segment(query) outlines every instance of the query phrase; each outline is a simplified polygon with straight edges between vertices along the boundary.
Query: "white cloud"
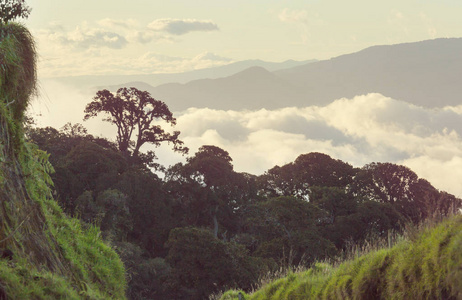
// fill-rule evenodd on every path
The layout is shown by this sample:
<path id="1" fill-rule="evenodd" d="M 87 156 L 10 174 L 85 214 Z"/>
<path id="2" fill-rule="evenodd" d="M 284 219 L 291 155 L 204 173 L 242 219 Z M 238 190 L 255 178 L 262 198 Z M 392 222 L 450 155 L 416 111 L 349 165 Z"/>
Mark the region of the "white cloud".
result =
<path id="1" fill-rule="evenodd" d="M 167 31 L 187 32 L 196 30 L 209 30 L 210 24 L 214 24 L 209 21 L 183 20 L 185 22 L 172 22 L 172 28 L 166 20 L 162 18 L 166 32 L 154 30 L 156 22 L 151 23 L 151 29 L 135 20 L 131 19 L 123 20 L 118 20 L 106 18 L 93 23 L 83 22 L 71 30 L 56 22 L 49 24 L 47 28 L 34 32 L 37 42 L 40 55 L 39 62 L 39 75 L 46 77 L 51 77 L 85 75 L 118 75 L 156 73 L 176 73 L 223 65 L 233 60 L 208 52 L 204 52 L 192 57 L 174 57 L 146 52 L 150 43 L 163 44 L 170 44 L 176 42 L 175 37 Z"/>
<path id="2" fill-rule="evenodd" d="M 246 111 L 242 112 L 205 109 L 190 109 L 182 113 L 178 118 L 178 128 L 187 142 L 197 149 L 200 145 L 217 143 L 232 155 L 237 170 L 258 174 L 277 164 L 283 164 L 293 161 L 299 154 L 317 151 L 322 152 L 358 166 L 377 161 L 404 164 L 410 167 L 422 177 L 427 179 L 437 187 L 461 196 L 462 188 L 459 183 L 458 171 L 462 162 L 462 109 L 458 107 L 449 107 L 437 110 L 419 107 L 376 94 L 369 94 L 351 99 L 340 99 L 324 107 L 288 108 L 273 110 Z"/>
<path id="3" fill-rule="evenodd" d="M 218 30 L 218 25 L 208 20 L 184 19 L 173 19 L 165 18 L 163 19 L 157 19 L 150 23 L 147 27 L 152 30 L 166 32 L 170 34 L 177 35 L 182 35 L 194 31 L 213 31 Z"/>
<path id="4" fill-rule="evenodd" d="M 106 48 L 119 49 L 124 48 L 128 43 L 125 37 L 117 33 L 98 28 L 91 28 L 85 25 L 83 26 L 77 26 L 74 30 L 66 32 L 64 28 L 60 26 L 54 26 L 48 29 L 39 31 L 39 38 L 42 38 L 49 42 L 56 43 L 63 46 L 68 46 L 79 49 L 84 49 L 106 47 Z"/>
<path id="5" fill-rule="evenodd" d="M 276 165 L 281 165 L 294 161 L 298 155 L 311 152 L 321 152 L 359 167 L 372 162 L 389 162 L 406 165 L 416 172 L 419 176 L 428 180 L 436 187 L 462 197 L 462 189 L 460 181 L 462 171 L 462 106 L 439 109 L 427 109 L 402 102 L 377 94 L 369 94 L 348 99 L 339 99 L 324 107 L 287 108 L 275 110 L 239 111 L 229 111 L 191 108 L 185 111 L 173 113 L 177 120 L 177 126 L 173 129 L 182 131 L 180 137 L 191 150 L 191 156 L 201 145 L 216 145 L 228 151 L 233 159 L 236 171 L 260 174 Z M 68 120 L 81 122 L 84 105 L 91 100 L 91 95 L 83 95 L 78 98 L 79 92 L 67 90 L 63 87 L 45 82 L 44 89 L 48 94 L 50 111 L 39 109 L 35 110 L 43 114 L 41 125 L 51 125 L 59 128 Z M 155 150 L 160 158 L 159 163 L 169 165 L 185 159 L 179 155 L 174 154 L 169 146 L 165 145 Z M 111 125 L 95 122 L 85 124 L 92 133 L 113 137 L 115 132 Z"/>
<path id="6" fill-rule="evenodd" d="M 133 19 L 121 20 L 117 20 L 109 18 L 105 18 L 105 19 L 100 20 L 97 22 L 100 26 L 108 28 L 119 27 L 121 27 L 127 29 L 131 29 L 139 27 L 139 23 L 138 21 Z"/>
<path id="7" fill-rule="evenodd" d="M 213 53 L 209 52 L 206 51 L 194 57 L 193 61 L 216 61 L 229 62 L 232 60 L 230 59 L 225 57 L 219 56 Z"/>

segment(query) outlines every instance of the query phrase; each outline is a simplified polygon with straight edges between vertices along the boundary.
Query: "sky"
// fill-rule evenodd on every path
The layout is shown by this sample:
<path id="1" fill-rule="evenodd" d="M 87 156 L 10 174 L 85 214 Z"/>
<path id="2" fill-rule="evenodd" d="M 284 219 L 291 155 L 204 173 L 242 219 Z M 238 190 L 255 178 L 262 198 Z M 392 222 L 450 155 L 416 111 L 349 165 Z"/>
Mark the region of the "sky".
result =
<path id="1" fill-rule="evenodd" d="M 94 134 L 114 138 L 115 128 L 98 120 L 82 122 L 84 105 L 91 101 L 92 94 L 51 79 L 60 76 L 143 74 L 181 72 L 251 59 L 279 62 L 287 60 L 327 59 L 340 55 L 355 52 L 374 45 L 395 44 L 444 37 L 462 37 L 462 0 L 391 0 L 387 1 L 367 0 L 324 0 L 284 1 L 266 0 L 236 1 L 208 0 L 132 1 L 110 0 L 88 1 L 28 0 L 28 4 L 33 10 L 26 24 L 36 38 L 39 57 L 38 71 L 41 95 L 34 104 L 39 126 L 62 127 L 66 122 L 83 123 Z M 378 94 L 369 94 L 340 99 L 324 107 L 286 108 L 276 110 L 230 111 L 191 108 L 174 114 L 177 118 L 176 130 L 182 131 L 180 137 L 191 150 L 191 155 L 202 145 L 216 145 L 230 152 L 236 170 L 258 175 L 276 165 L 281 165 L 294 161 L 298 155 L 311 152 L 322 152 L 358 167 L 373 162 L 391 162 L 408 166 L 420 176 L 427 179 L 436 187 L 462 198 L 462 127 L 462 105 L 429 110 Z M 156 149 L 160 163 L 167 166 L 185 158 L 173 153 L 167 145 Z"/>
<path id="2" fill-rule="evenodd" d="M 175 0 L 163 1 L 141 0 L 81 0 L 77 1 L 41 0 L 28 0 L 28 4 L 33 10 L 26 23 L 36 38 L 40 55 L 39 72 L 40 77 L 51 77 L 96 74 L 142 74 L 186 71 L 250 59 L 258 59 L 278 62 L 288 60 L 328 59 L 335 56 L 355 52 L 370 46 L 418 41 L 440 37 L 462 37 L 462 28 L 460 17 L 462 10 L 462 0 L 391 0 L 387 1 L 367 0 L 280 0 L 236 0 L 232 1 L 216 0 Z"/>

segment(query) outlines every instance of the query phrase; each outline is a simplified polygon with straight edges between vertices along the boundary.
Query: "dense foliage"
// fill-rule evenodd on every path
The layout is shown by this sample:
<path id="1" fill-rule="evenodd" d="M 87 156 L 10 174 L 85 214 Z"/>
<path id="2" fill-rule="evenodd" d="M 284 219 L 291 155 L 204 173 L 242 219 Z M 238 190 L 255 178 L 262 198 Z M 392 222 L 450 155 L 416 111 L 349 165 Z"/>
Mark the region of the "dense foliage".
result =
<path id="1" fill-rule="evenodd" d="M 31 9 L 25 4 L 25 0 L 1 0 L 0 3 L 0 22 L 7 23 L 10 21 L 14 20 L 17 18 L 26 18 L 29 16 Z"/>
<path id="2" fill-rule="evenodd" d="M 458 215 L 437 225 L 433 225 L 407 240 L 403 240 L 393 247 L 378 250 L 345 262 L 336 267 L 323 263 L 318 263 L 306 271 L 297 274 L 292 272 L 287 276 L 269 283 L 248 296 L 244 291 L 231 290 L 225 293 L 220 299 L 225 300 L 241 299 L 239 293 L 247 300 L 268 299 L 402 299 L 460 299 L 462 295 L 462 254 L 460 250 L 462 242 L 462 217 Z"/>
<path id="3" fill-rule="evenodd" d="M 128 297 L 135 299 L 204 299 L 210 294 L 228 288 L 239 287 L 249 291 L 262 276 L 283 266 L 303 265 L 307 267 L 320 260 L 335 257 L 351 243 L 359 242 L 371 237 L 385 237 L 389 231 L 399 232 L 407 222 L 417 224 L 429 216 L 445 215 L 461 206 L 461 200 L 451 195 L 437 190 L 406 167 L 387 163 L 371 163 L 359 169 L 321 153 L 301 154 L 293 163 L 274 167 L 261 176 L 235 172 L 228 152 L 218 147 L 207 145 L 202 147 L 185 161 L 167 168 L 162 179 L 152 172 L 147 164 L 127 158 L 114 143 L 89 135 L 81 125 L 68 125 L 60 130 L 49 128 L 31 128 L 28 132 L 29 139 L 48 152 L 56 171 L 53 176 L 56 196 L 67 213 L 99 226 L 105 239 L 115 247 L 127 267 L 129 282 Z"/>

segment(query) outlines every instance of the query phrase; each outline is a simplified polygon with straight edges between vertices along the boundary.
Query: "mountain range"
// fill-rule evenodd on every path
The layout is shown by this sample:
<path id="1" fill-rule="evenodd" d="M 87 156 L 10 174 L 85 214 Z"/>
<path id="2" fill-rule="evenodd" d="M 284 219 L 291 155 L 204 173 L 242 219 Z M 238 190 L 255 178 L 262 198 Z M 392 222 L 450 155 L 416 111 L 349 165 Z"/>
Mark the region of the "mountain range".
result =
<path id="1" fill-rule="evenodd" d="M 192 106 L 234 110 L 268 108 L 273 109 L 290 106 L 301 107 L 315 105 L 324 106 L 336 99 L 370 93 L 377 93 L 424 107 L 443 107 L 449 105 L 457 105 L 462 103 L 462 38 L 438 39 L 412 43 L 371 47 L 356 53 L 341 56 L 327 60 L 310 63 L 282 70 L 270 72 L 261 67 L 252 67 L 234 75 L 222 78 L 197 80 L 185 84 L 175 83 L 161 85 L 149 90 L 152 94 L 166 102 L 175 110 L 181 110 Z"/>
<path id="2" fill-rule="evenodd" d="M 327 60 L 298 62 L 270 63 L 257 60 L 240 62 L 225 66 L 177 74 L 159 74 L 112 78 L 106 78 L 106 85 L 99 85 L 98 89 L 107 88 L 114 90 L 122 86 L 133 86 L 150 92 L 154 97 L 167 103 L 172 111 L 180 111 L 190 107 L 232 110 L 274 109 L 291 106 L 304 107 L 313 105 L 324 106 L 336 99 L 371 93 L 377 93 L 423 107 L 431 108 L 462 104 L 462 38 L 444 38 L 403 44 L 374 46 L 355 53 L 344 55 Z M 131 80 L 121 84 L 115 83 L 119 79 Z"/>
<path id="3" fill-rule="evenodd" d="M 181 73 L 162 73 L 146 74 L 124 75 L 90 75 L 59 77 L 51 78 L 61 83 L 82 89 L 105 87 L 126 84 L 124 83 L 136 82 L 141 85 L 145 83 L 151 86 L 151 87 L 173 82 L 178 83 L 186 83 L 194 80 L 207 78 L 212 79 L 230 76 L 251 67 L 258 66 L 265 68 L 266 70 L 273 71 L 285 69 L 306 64 L 317 60 L 307 60 L 301 61 L 289 60 L 282 62 L 270 62 L 259 60 L 245 60 L 231 63 L 226 65 L 189 71 Z"/>

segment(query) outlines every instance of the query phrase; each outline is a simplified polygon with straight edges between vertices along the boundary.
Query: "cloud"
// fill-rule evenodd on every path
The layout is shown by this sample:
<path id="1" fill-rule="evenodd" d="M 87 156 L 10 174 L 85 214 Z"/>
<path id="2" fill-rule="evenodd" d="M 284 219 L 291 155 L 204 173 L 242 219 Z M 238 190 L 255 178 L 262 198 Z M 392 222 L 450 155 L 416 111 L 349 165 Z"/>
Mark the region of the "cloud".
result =
<path id="1" fill-rule="evenodd" d="M 150 23 L 147 27 L 152 30 L 166 32 L 170 34 L 177 35 L 182 35 L 194 31 L 213 31 L 218 30 L 218 25 L 212 22 L 213 21 L 190 19 L 171 19 L 165 18 L 163 19 L 157 19 Z"/>
<path id="2" fill-rule="evenodd" d="M 190 109 L 181 113 L 178 117 L 178 129 L 182 132 L 182 136 L 193 151 L 203 144 L 215 144 L 227 150 L 233 158 L 237 170 L 260 174 L 275 165 L 291 162 L 300 154 L 316 151 L 322 152 L 360 167 L 371 162 L 389 162 L 406 165 L 441 189 L 462 196 L 462 188 L 458 182 L 458 170 L 461 170 L 462 158 L 462 106 L 445 108 L 436 110 L 423 108 L 377 94 L 369 94 L 348 99 L 339 99 L 324 107 L 287 108 L 276 110 L 243 111 L 243 112 L 206 109 Z"/>
<path id="3" fill-rule="evenodd" d="M 50 23 L 47 27 L 33 32 L 40 52 L 39 69 L 39 75 L 49 77 L 88 75 L 119 75 L 155 73 L 177 73 L 227 64 L 233 60 L 210 52 L 204 52 L 192 57 L 172 58 L 168 55 L 153 57 L 148 47 L 150 43 L 163 44 L 169 44 L 178 42 L 176 36 L 168 32 L 184 33 L 196 30 L 211 30 L 217 26 L 209 21 L 185 20 L 181 22 L 172 22 L 171 28 L 168 21 L 158 22 L 165 25 L 165 31 L 157 31 L 132 19 L 120 20 L 106 18 L 93 23 L 83 22 L 75 27 L 70 29 L 57 22 Z"/>
<path id="4" fill-rule="evenodd" d="M 91 24 L 83 22 L 70 31 L 59 23 L 50 23 L 47 28 L 39 30 L 39 38 L 43 39 L 45 43 L 56 43 L 62 46 L 69 46 L 80 49 L 85 49 L 103 47 L 114 49 L 120 49 L 125 47 L 129 42 L 134 43 L 146 44 L 154 42 L 159 43 L 175 41 L 172 36 L 183 35 L 190 32 L 197 31 L 211 31 L 218 30 L 218 26 L 211 21 L 206 20 L 186 19 L 157 19 L 147 25 L 140 24 L 137 20 L 131 19 L 116 20 L 118 19 L 105 18 Z"/>
<path id="5" fill-rule="evenodd" d="M 462 197 L 462 187 L 459 182 L 462 174 L 462 106 L 448 107 L 440 109 L 427 109 L 389 98 L 379 94 L 369 94 L 347 99 L 339 99 L 324 107 L 285 108 L 276 110 L 230 111 L 191 108 L 181 112 L 173 112 L 178 121 L 174 129 L 181 132 L 180 137 L 191 150 L 191 156 L 201 145 L 216 145 L 230 152 L 236 170 L 258 175 L 276 165 L 282 165 L 293 161 L 301 154 L 312 152 L 321 152 L 359 167 L 372 162 L 389 162 L 408 166 L 421 177 L 427 179 L 436 187 Z M 86 95 L 79 100 L 77 91 L 70 92 L 61 86 L 44 84 L 44 88 L 48 93 L 51 113 L 58 117 L 46 116 L 47 112 L 42 109 L 35 109 L 43 114 L 48 123 L 41 122 L 42 126 L 50 125 L 60 128 L 66 121 L 58 116 L 66 115 L 66 120 L 82 120 L 84 104 L 90 101 L 92 95 Z M 167 166 L 186 159 L 172 152 L 169 145 L 154 149 L 160 158 L 159 163 Z M 108 136 L 114 138 L 115 130 L 108 124 L 103 124 L 95 122 L 85 124 L 93 134 Z M 57 124 L 57 119 L 63 122 Z M 147 145 L 144 150 L 150 149 Z M 72 108 L 67 110 L 69 104 Z M 69 94 L 75 95 L 69 98 Z"/>
<path id="6" fill-rule="evenodd" d="M 193 61 L 215 61 L 228 62 L 233 61 L 229 58 L 228 58 L 216 55 L 216 54 L 209 52 L 206 51 L 194 57 Z"/>
<path id="7" fill-rule="evenodd" d="M 64 28 L 58 25 L 55 25 L 46 30 L 41 30 L 39 35 L 49 41 L 57 43 L 63 46 L 70 46 L 74 48 L 82 49 L 99 48 L 104 47 L 114 49 L 120 49 L 125 47 L 128 43 L 125 37 L 115 32 L 97 28 L 91 28 L 85 25 L 83 26 L 77 26 L 73 31 L 66 32 Z"/>
<path id="8" fill-rule="evenodd" d="M 100 20 L 97 22 L 100 26 L 108 28 L 119 27 L 121 27 L 127 29 L 131 29 L 139 27 L 139 23 L 138 21 L 133 19 L 121 20 L 117 20 L 109 18 L 105 18 L 105 19 Z"/>
<path id="9" fill-rule="evenodd" d="M 39 63 L 39 77 L 45 78 L 66 76 L 91 75 L 121 75 L 163 73 L 178 73 L 200 69 L 220 66 L 228 64 L 234 60 L 219 56 L 212 53 L 202 53 L 196 56 L 190 57 L 183 57 L 169 56 L 154 52 L 147 52 L 135 57 L 123 56 L 114 53 L 114 49 L 91 48 L 86 50 L 75 53 L 62 48 L 60 54 L 55 55 L 51 54 L 46 55 L 42 54 Z"/>

